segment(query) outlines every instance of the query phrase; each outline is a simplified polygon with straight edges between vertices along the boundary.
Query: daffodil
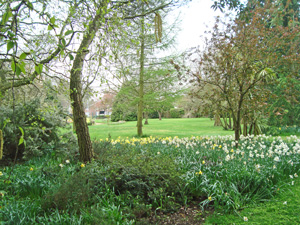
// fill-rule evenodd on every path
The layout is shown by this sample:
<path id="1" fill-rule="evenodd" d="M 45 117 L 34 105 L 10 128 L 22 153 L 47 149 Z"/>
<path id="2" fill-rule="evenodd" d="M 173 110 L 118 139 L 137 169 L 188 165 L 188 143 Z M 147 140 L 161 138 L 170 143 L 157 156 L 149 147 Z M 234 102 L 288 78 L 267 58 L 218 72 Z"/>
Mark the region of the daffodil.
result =
<path id="1" fill-rule="evenodd" d="M 202 164 L 205 164 L 205 160 L 204 161 L 203 159 Z"/>
<path id="2" fill-rule="evenodd" d="M 31 167 L 30 170 L 31 171 L 35 170 Z"/>
<path id="3" fill-rule="evenodd" d="M 210 197 L 209 195 L 208 200 L 211 201 L 212 199 L 211 195 Z"/>
<path id="4" fill-rule="evenodd" d="M 86 167 L 84 166 L 86 165 L 82 163 L 80 166 L 82 168 Z"/>

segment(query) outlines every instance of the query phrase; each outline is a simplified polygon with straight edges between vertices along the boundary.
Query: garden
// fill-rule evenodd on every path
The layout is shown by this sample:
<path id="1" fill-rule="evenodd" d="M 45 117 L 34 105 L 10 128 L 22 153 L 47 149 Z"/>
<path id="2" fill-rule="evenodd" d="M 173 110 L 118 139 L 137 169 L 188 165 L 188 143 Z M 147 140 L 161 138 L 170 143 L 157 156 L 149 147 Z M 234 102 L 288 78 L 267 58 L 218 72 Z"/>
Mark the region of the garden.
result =
<path id="1" fill-rule="evenodd" d="M 214 215 L 207 219 L 219 223 L 225 219 L 219 215 L 236 216 L 226 221 L 248 222 L 255 221 L 251 213 L 244 214 L 243 209 L 271 202 L 283 193 L 292 192 L 292 188 L 297 188 L 299 195 L 300 155 L 300 141 L 299 136 L 293 135 L 285 137 L 260 135 L 256 136 L 242 136 L 239 142 L 235 142 L 233 134 L 219 136 L 216 131 L 215 136 L 197 136 L 181 137 L 175 136 L 163 137 L 150 136 L 142 138 L 130 137 L 119 138 L 103 137 L 95 138 L 93 142 L 95 157 L 90 163 L 83 163 L 79 160 L 78 152 L 70 150 L 63 152 L 53 146 L 48 146 L 41 157 L 36 156 L 26 161 L 20 161 L 15 165 L 9 164 L 1 167 L 0 187 L 1 199 L 0 219 L 5 224 L 148 224 L 179 223 L 186 224 L 197 224 L 205 222 L 207 215 Z M 300 221 L 299 215 L 295 209 L 289 209 L 295 213 L 288 216 L 292 224 Z M 175 122 L 170 119 L 165 121 L 174 130 L 181 131 L 176 126 L 180 121 Z M 209 119 L 199 118 L 192 121 L 207 124 L 214 124 Z M 106 125 L 92 125 L 96 126 L 114 126 L 119 127 L 120 135 L 124 125 Z M 282 202 L 281 207 L 288 207 L 290 203 L 288 199 Z M 189 123 L 189 119 L 181 119 L 182 127 Z M 178 217 L 178 211 L 183 215 Z M 150 124 L 155 122 L 154 118 Z M 201 125 L 198 130 L 202 130 Z"/>
<path id="2" fill-rule="evenodd" d="M 0 224 L 96 224 L 134 224 L 138 225 L 149 224 L 300 224 L 300 68 L 299 39 L 300 1 L 215 0 L 211 1 L 173 0 L 97 0 L 91 1 L 41 0 L 35 1 L 3 0 L 0 5 Z M 216 15 L 213 25 L 210 21 L 204 31 L 198 22 L 204 18 L 207 23 L 210 15 Z M 203 36 L 193 39 L 182 39 L 181 29 L 186 38 L 194 38 L 200 30 Z M 185 22 L 180 23 L 181 12 Z"/>

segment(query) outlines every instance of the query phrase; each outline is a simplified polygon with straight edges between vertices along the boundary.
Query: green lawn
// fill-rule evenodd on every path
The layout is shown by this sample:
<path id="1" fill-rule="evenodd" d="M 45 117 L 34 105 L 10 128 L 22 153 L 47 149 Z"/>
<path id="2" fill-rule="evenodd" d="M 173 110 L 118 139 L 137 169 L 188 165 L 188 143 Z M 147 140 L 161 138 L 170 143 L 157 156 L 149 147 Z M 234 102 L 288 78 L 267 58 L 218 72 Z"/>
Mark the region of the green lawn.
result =
<path id="1" fill-rule="evenodd" d="M 182 118 L 178 119 L 162 119 L 161 121 L 157 119 L 149 119 L 149 125 L 143 125 L 143 134 L 147 136 L 167 137 L 168 136 L 188 137 L 193 136 L 201 136 L 232 135 L 234 131 L 226 131 L 221 127 L 215 127 L 214 122 L 208 118 Z M 90 133 L 91 139 L 102 139 L 106 138 L 110 135 L 114 139 L 120 136 L 121 138 L 132 137 L 137 134 L 136 121 L 120 123 L 110 123 L 109 125 L 105 124 L 89 126 Z"/>

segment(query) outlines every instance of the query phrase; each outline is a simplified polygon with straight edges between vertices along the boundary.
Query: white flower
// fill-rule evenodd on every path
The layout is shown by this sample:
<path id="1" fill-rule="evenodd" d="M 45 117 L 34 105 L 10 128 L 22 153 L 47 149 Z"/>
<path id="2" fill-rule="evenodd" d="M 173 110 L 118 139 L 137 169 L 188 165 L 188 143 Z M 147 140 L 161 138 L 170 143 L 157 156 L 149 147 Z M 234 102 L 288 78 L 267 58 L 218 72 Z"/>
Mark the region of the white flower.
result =
<path id="1" fill-rule="evenodd" d="M 68 160 L 64 161 L 68 164 L 70 163 L 70 160 Z"/>
<path id="2" fill-rule="evenodd" d="M 248 218 L 247 217 L 243 217 L 243 219 L 246 223 L 248 220 Z"/>
<path id="3" fill-rule="evenodd" d="M 157 152 L 158 156 L 160 153 L 161 152 Z"/>
<path id="4" fill-rule="evenodd" d="M 291 185 L 294 185 L 294 181 L 292 181 Z"/>
<path id="5" fill-rule="evenodd" d="M 278 156 L 277 155 L 274 159 L 274 161 L 279 162 L 280 160 Z"/>
<path id="6" fill-rule="evenodd" d="M 298 177 L 298 176 L 295 172 L 294 177 Z"/>
<path id="7" fill-rule="evenodd" d="M 63 164 L 59 164 L 60 167 L 62 168 L 64 165 Z"/>
<path id="8" fill-rule="evenodd" d="M 196 154 L 199 154 L 201 152 L 197 151 L 196 150 Z"/>
<path id="9" fill-rule="evenodd" d="M 285 205 L 287 205 L 287 201 L 286 201 L 282 203 Z"/>
<path id="10" fill-rule="evenodd" d="M 293 179 L 293 175 L 289 175 L 291 179 Z"/>
<path id="11" fill-rule="evenodd" d="M 227 155 L 225 158 L 226 161 L 229 161 L 231 157 L 229 156 L 231 155 Z"/>

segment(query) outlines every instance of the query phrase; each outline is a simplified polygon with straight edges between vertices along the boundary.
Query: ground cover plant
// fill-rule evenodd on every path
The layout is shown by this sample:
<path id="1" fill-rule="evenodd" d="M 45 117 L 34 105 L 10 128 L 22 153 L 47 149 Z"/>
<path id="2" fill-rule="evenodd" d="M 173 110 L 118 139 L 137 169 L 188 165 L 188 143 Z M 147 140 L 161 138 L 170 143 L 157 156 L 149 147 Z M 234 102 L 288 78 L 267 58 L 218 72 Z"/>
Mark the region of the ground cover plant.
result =
<path id="1" fill-rule="evenodd" d="M 300 139 L 295 136 L 288 137 L 285 141 L 280 137 L 263 136 L 252 136 L 242 137 L 237 148 L 232 136 L 198 137 L 181 138 L 177 137 L 157 138 L 152 136 L 140 139 L 134 138 L 97 140 L 93 143 L 97 158 L 92 163 L 84 164 L 79 162 L 76 155 L 72 156 L 66 156 L 50 154 L 46 157 L 32 159 L 21 165 L 16 165 L 12 172 L 12 167 L 5 167 L 1 169 L 0 183 L 1 199 L 0 219 L 6 224 L 125 224 L 162 223 L 155 215 L 171 214 L 192 204 L 203 210 L 211 208 L 223 213 L 239 212 L 250 204 L 262 202 L 270 199 L 283 189 L 296 183 L 300 174 Z M 202 217 L 198 215 L 201 222 Z"/>

